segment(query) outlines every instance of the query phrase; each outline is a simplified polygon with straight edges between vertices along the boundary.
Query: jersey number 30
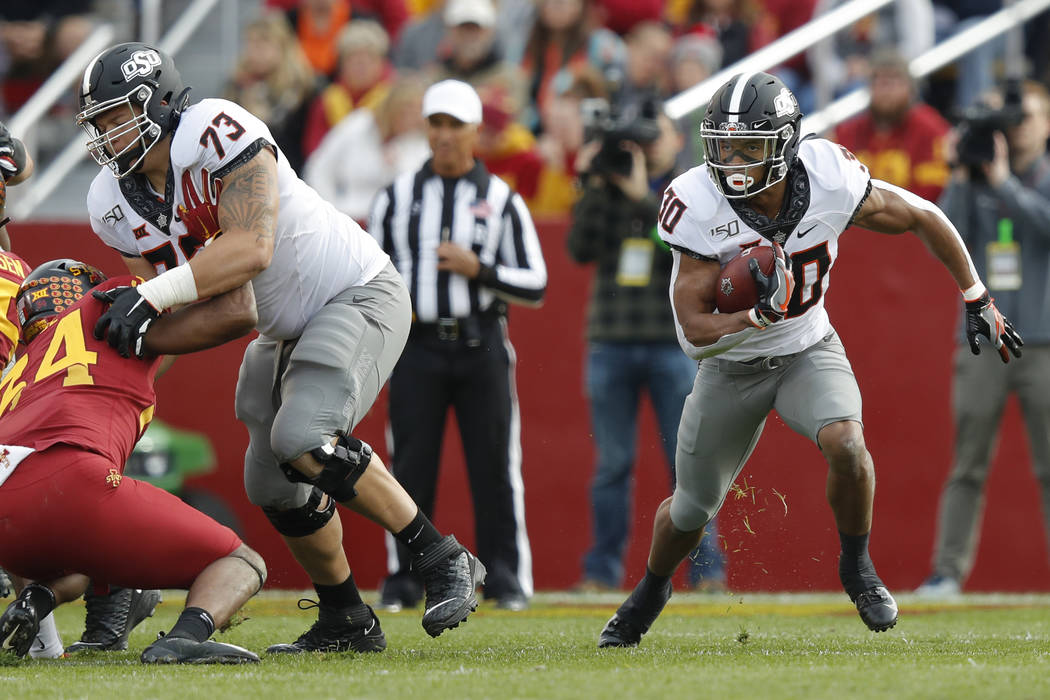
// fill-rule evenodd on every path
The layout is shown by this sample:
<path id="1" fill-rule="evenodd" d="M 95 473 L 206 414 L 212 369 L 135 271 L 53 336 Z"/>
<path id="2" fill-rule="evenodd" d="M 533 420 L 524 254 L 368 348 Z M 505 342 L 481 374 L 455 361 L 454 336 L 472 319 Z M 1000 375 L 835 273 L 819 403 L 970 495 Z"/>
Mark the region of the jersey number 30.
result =
<path id="1" fill-rule="evenodd" d="M 32 381 L 36 383 L 64 371 L 63 386 L 93 385 L 94 381 L 90 373 L 90 367 L 97 363 L 97 352 L 87 350 L 83 332 L 80 308 L 63 316 L 56 325 L 54 334 L 37 371 Z M 27 385 L 28 381 L 19 381 L 28 363 L 29 354 L 23 354 L 0 383 L 0 415 L 16 407 L 21 393 Z"/>

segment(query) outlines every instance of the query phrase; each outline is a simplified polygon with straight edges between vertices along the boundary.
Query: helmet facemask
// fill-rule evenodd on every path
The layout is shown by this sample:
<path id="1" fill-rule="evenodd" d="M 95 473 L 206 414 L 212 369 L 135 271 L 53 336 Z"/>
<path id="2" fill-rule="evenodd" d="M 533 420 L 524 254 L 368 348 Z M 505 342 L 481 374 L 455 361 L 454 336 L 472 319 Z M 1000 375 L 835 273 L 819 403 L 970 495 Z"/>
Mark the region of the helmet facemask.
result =
<path id="1" fill-rule="evenodd" d="M 120 97 L 91 104 L 77 115 L 76 121 L 87 133 L 91 139 L 86 145 L 88 151 L 99 165 L 108 166 L 119 179 L 133 172 L 140 166 L 149 150 L 161 140 L 162 127 L 151 119 L 146 108 L 153 96 L 155 90 L 147 85 L 139 85 Z M 104 132 L 100 132 L 94 120 L 104 113 L 125 105 L 134 117 Z M 135 134 L 134 138 L 117 153 L 112 145 L 113 141 L 129 134 Z"/>
<path id="2" fill-rule="evenodd" d="M 701 126 L 700 134 L 710 175 L 721 193 L 728 199 L 743 199 L 751 197 L 767 189 L 785 178 L 789 167 L 787 151 L 796 132 L 793 124 L 786 124 L 775 130 L 749 128 L 743 123 L 729 122 L 721 123 L 717 129 L 708 121 Z"/>

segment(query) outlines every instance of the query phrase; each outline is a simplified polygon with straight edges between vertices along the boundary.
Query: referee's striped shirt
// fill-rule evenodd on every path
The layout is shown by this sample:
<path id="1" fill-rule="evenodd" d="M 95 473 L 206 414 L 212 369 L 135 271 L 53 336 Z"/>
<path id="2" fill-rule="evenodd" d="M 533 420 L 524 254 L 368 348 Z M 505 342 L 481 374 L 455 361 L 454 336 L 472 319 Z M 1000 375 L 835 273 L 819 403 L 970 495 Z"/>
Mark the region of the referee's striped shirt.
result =
<path id="1" fill-rule="evenodd" d="M 536 230 L 522 198 L 497 176 L 491 175 L 480 161 L 476 161 L 473 170 L 458 178 L 445 178 L 435 174 L 429 160 L 418 172 L 403 174 L 377 196 L 373 204 L 368 227 L 370 234 L 378 240 L 408 285 L 417 321 L 431 323 L 440 319 L 463 318 L 488 310 L 498 297 L 518 303 L 539 304 L 546 289 L 547 274 Z M 483 267 L 474 280 L 438 268 L 437 247 L 445 239 L 476 252 Z"/>

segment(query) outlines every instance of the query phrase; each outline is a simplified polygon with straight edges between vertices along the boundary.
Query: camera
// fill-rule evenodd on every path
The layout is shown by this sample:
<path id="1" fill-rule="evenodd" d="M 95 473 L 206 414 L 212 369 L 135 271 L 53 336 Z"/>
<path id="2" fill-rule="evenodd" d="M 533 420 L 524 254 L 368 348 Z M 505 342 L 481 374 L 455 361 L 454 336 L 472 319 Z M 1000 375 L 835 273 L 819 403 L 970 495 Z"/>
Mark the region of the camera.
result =
<path id="1" fill-rule="evenodd" d="M 997 109 L 981 104 L 956 112 L 959 130 L 959 140 L 957 146 L 958 163 L 968 167 L 972 179 L 983 181 L 984 175 L 981 165 L 994 161 L 994 133 L 1019 125 L 1024 119 L 1022 107 L 1022 89 L 1020 80 L 1010 80 L 1005 87 L 1002 107 Z"/>
<path id="2" fill-rule="evenodd" d="M 618 174 L 628 177 L 632 168 L 632 158 L 630 152 L 621 147 L 621 143 L 626 140 L 643 146 L 654 141 L 660 136 L 660 127 L 658 119 L 660 106 L 656 100 L 647 99 L 631 105 L 621 110 L 611 107 L 607 100 L 600 98 L 582 99 L 581 108 L 585 142 L 600 140 L 601 148 L 590 164 L 590 172 L 599 175 Z"/>

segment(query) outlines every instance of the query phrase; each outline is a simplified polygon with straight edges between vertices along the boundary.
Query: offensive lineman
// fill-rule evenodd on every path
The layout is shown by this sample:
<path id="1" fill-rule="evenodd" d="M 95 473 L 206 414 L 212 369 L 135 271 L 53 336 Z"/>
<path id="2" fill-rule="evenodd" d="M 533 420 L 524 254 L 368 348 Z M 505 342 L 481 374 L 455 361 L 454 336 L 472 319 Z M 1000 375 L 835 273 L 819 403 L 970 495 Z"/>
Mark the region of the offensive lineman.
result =
<path id="1" fill-rule="evenodd" d="M 863 438 L 860 392 L 842 345 L 823 307 L 840 235 L 853 223 L 887 235 L 912 231 L 949 270 L 966 300 L 967 332 L 975 354 L 978 334 L 991 340 L 1004 362 L 1020 354 L 1021 339 L 993 304 L 953 226 L 935 206 L 906 191 L 874 179 L 849 151 L 824 139 L 799 139 L 801 116 L 796 99 L 777 77 L 764 73 L 745 73 L 732 78 L 715 93 L 699 130 L 708 162 L 676 178 L 666 190 L 660 217 L 661 235 L 674 251 L 671 293 L 680 345 L 689 356 L 700 361 L 699 372 L 681 418 L 676 459 L 677 489 L 657 510 L 646 575 L 601 631 L 598 647 L 636 646 L 671 596 L 671 574 L 696 545 L 758 441 L 768 413 L 774 408 L 792 429 L 814 441 L 829 464 L 827 494 L 841 539 L 840 581 L 867 626 L 878 633 L 896 625 L 897 604 L 876 573 L 868 552 L 874 490 L 874 467 Z M 760 292 L 757 306 L 732 314 L 715 314 L 716 285 L 722 266 L 748 245 L 773 246 L 777 256 L 773 272 L 766 277 L 752 260 L 751 271 Z"/>
<path id="2" fill-rule="evenodd" d="M 78 122 L 92 137 L 87 149 L 103 168 L 89 190 L 88 206 L 94 233 L 122 254 L 130 271 L 148 280 L 121 293 L 94 331 L 125 355 L 140 354 L 143 335 L 162 310 L 224 292 L 251 281 L 257 300 L 260 336 L 246 350 L 237 385 L 236 413 L 251 435 L 245 462 L 245 489 L 250 500 L 261 508 L 310 577 L 319 596 L 319 620 L 293 643 L 273 645 L 268 652 L 336 651 L 382 651 L 387 643 L 372 609 L 362 602 L 342 546 L 342 527 L 334 505 L 338 501 L 382 525 L 409 548 L 427 589 L 423 628 L 433 637 L 461 623 L 478 604 L 474 589 L 484 580 L 484 566 L 451 536 L 442 537 L 370 448 L 349 434 L 374 401 L 404 347 L 410 323 L 410 298 L 400 277 L 373 239 L 298 178 L 263 123 L 237 104 L 211 98 L 192 105 L 171 57 L 141 43 L 124 43 L 104 51 L 89 63 L 80 85 Z"/>

